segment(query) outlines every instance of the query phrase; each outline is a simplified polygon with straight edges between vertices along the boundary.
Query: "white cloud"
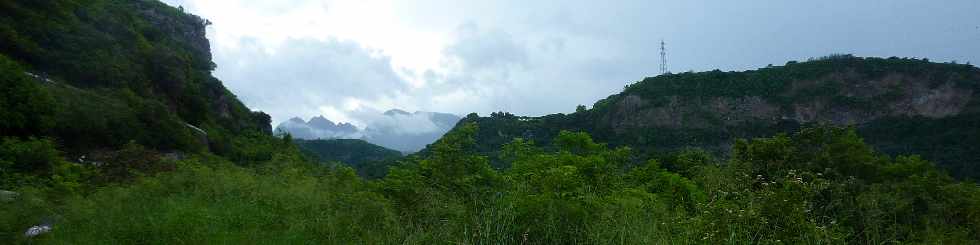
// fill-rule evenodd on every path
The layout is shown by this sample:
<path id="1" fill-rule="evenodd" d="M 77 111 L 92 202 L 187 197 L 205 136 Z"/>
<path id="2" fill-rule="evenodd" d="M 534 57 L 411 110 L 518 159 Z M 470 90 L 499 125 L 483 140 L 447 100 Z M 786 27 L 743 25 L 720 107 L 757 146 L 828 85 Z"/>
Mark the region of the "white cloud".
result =
<path id="1" fill-rule="evenodd" d="M 353 42 L 330 40 L 322 41 L 310 39 L 288 39 L 275 48 L 276 52 L 268 52 L 253 40 L 247 38 L 241 40 L 235 49 L 219 49 L 215 56 L 216 63 L 223 65 L 216 71 L 216 75 L 226 81 L 238 95 L 251 107 L 268 112 L 278 121 L 297 116 L 306 118 L 325 113 L 331 113 L 331 120 L 358 122 L 353 118 L 347 118 L 343 115 L 346 110 L 355 109 L 363 105 L 361 101 L 382 101 L 399 97 L 398 93 L 408 88 L 408 84 L 395 73 L 388 57 Z"/>
<path id="2" fill-rule="evenodd" d="M 306 118 L 323 113 L 335 121 L 347 121 L 363 126 L 370 122 L 367 111 L 383 111 L 391 108 L 449 112 L 462 115 L 472 112 L 510 111 L 516 114 L 533 115 L 572 111 L 577 104 L 589 104 L 619 90 L 627 83 L 655 74 L 659 63 L 657 42 L 666 38 L 671 70 L 740 70 L 842 52 L 871 56 L 899 56 L 928 57 L 934 60 L 980 61 L 980 35 L 979 2 L 974 0 L 952 0 L 937 4 L 922 0 L 789 2 L 764 0 L 754 1 L 577 1 L 552 0 L 532 1 L 507 0 L 491 1 L 424 0 L 410 1 L 372 0 L 163 0 L 209 19 L 214 23 L 209 32 L 218 66 L 215 74 L 250 107 L 270 113 L 277 122 L 297 115 Z"/>

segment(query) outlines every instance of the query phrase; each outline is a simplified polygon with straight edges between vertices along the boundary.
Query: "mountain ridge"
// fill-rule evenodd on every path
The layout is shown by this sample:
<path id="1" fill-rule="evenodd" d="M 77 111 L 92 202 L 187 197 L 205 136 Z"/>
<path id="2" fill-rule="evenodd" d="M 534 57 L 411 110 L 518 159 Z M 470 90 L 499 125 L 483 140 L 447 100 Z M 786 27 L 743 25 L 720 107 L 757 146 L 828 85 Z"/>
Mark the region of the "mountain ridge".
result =
<path id="1" fill-rule="evenodd" d="M 310 140 L 323 139 L 360 139 L 376 145 L 406 153 L 415 152 L 434 142 L 446 132 L 450 130 L 461 118 L 456 115 L 448 113 L 417 111 L 412 113 L 397 109 L 392 109 L 370 118 L 364 129 L 360 129 L 349 123 L 335 123 L 322 116 L 316 116 L 305 122 L 300 118 L 293 118 L 278 125 L 275 131 L 279 134 L 289 133 L 293 138 Z"/>
<path id="2" fill-rule="evenodd" d="M 383 177 L 387 172 L 390 164 L 403 156 L 401 152 L 375 145 L 360 139 L 318 139 L 314 140 L 294 139 L 293 142 L 305 153 L 313 156 L 321 162 L 328 165 L 335 164 L 341 164 L 353 168 L 360 176 L 370 179 L 377 179 Z"/>
<path id="3" fill-rule="evenodd" d="M 827 124 L 856 127 L 871 144 L 889 154 L 916 153 L 936 162 L 959 178 L 980 178 L 980 170 L 974 163 L 980 162 L 980 149 L 970 146 L 977 141 L 970 136 L 980 136 L 980 132 L 970 128 L 980 122 L 980 100 L 976 99 L 976 91 L 980 91 L 980 70 L 970 65 L 931 62 L 924 60 L 901 58 L 864 58 L 847 55 L 835 55 L 803 62 L 790 61 L 784 66 L 772 66 L 750 71 L 734 72 L 711 71 L 670 74 L 647 78 L 627 86 L 624 91 L 596 102 L 590 110 L 582 108 L 571 114 L 555 114 L 538 117 L 522 117 L 503 112 L 493 113 L 487 118 L 470 113 L 459 124 L 474 122 L 481 127 L 477 137 L 479 151 L 495 157 L 494 149 L 516 138 L 530 139 L 546 145 L 561 130 L 590 132 L 598 141 L 617 146 L 629 146 L 644 154 L 694 147 L 706 149 L 724 155 L 734 139 L 772 136 L 781 133 L 790 133 L 808 124 Z M 954 141 L 954 134 L 959 134 L 967 140 Z M 913 127 L 930 132 L 910 132 Z M 916 138 L 930 144 L 916 144 Z"/>

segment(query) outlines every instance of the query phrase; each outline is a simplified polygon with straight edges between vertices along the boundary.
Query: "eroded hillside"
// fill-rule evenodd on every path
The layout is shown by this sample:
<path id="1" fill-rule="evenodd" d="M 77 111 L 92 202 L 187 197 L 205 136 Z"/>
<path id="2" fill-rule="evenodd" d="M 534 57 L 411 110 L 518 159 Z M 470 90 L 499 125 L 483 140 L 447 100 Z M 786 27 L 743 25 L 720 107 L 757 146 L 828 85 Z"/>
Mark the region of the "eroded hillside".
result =
<path id="1" fill-rule="evenodd" d="M 472 115 L 463 120 L 480 124 L 479 141 L 483 150 L 492 149 L 515 138 L 529 138 L 545 144 L 560 130 L 590 131 L 601 142 L 631 147 L 647 154 L 692 147 L 703 148 L 725 155 L 735 138 L 762 137 L 792 132 L 807 124 L 828 124 L 857 127 L 868 142 L 889 154 L 906 153 L 919 154 L 942 165 L 959 177 L 975 177 L 980 175 L 973 163 L 980 162 L 980 150 L 976 149 L 980 106 L 975 94 L 980 83 L 980 70 L 970 65 L 935 63 L 924 60 L 893 58 L 862 58 L 845 55 L 838 55 L 800 63 L 791 61 L 784 66 L 772 66 L 756 70 L 740 72 L 713 71 L 692 73 L 670 74 L 648 78 L 627 86 L 623 92 L 599 101 L 590 110 L 580 110 L 569 115 L 558 114 L 541 117 L 520 117 L 504 113 L 495 113 L 486 119 Z"/>

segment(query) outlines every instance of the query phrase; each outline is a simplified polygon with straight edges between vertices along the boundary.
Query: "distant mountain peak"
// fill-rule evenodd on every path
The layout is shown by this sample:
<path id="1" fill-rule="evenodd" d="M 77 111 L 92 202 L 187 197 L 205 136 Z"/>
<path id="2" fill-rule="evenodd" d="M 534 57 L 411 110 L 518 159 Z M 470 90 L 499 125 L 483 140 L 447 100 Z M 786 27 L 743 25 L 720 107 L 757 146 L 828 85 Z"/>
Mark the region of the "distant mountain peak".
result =
<path id="1" fill-rule="evenodd" d="M 310 122 L 320 120 L 327 121 L 333 123 L 332 121 L 328 119 L 321 115 L 317 116 L 315 116 L 310 119 Z"/>
<path id="2" fill-rule="evenodd" d="M 307 121 L 297 117 L 292 118 L 285 122 L 281 123 L 276 127 L 276 131 L 284 132 L 288 132 L 294 137 L 300 139 L 340 139 L 359 138 L 363 136 L 359 129 L 350 123 L 336 123 L 322 116 L 316 116 Z"/>
<path id="3" fill-rule="evenodd" d="M 317 116 L 312 118 L 306 123 L 310 126 L 314 128 L 324 129 L 328 129 L 333 128 L 337 126 L 334 122 L 329 120 L 322 116 Z"/>
<path id="4" fill-rule="evenodd" d="M 277 127 L 277 131 L 287 132 L 297 139 L 363 139 L 371 143 L 404 152 L 415 152 L 434 142 L 453 127 L 461 118 L 453 114 L 420 111 L 413 113 L 398 109 L 392 109 L 384 112 L 382 117 L 378 117 L 376 121 L 368 122 L 365 128 L 359 128 L 348 122 L 335 123 L 322 116 L 316 116 L 305 122 L 301 119 L 295 118 L 281 124 Z"/>
<path id="5" fill-rule="evenodd" d="M 383 114 L 388 116 L 401 115 L 410 115 L 412 114 L 408 112 L 403 110 L 397 109 L 392 109 L 383 113 Z"/>

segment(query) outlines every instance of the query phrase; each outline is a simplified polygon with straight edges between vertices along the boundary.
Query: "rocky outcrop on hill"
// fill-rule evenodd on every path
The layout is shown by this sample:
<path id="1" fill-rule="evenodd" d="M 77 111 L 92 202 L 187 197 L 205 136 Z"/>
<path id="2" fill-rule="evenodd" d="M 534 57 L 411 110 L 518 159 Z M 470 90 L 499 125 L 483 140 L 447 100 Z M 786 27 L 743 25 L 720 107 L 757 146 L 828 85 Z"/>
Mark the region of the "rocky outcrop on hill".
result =
<path id="1" fill-rule="evenodd" d="M 824 122 L 840 125 L 858 125 L 888 117 L 911 117 L 942 118 L 959 115 L 966 110 L 975 92 L 973 88 L 957 86 L 954 81 L 944 81 L 938 84 L 929 84 L 927 79 L 906 76 L 899 73 L 893 73 L 878 79 L 867 80 L 846 74 L 832 74 L 820 79 L 790 82 L 789 89 L 780 93 L 784 98 L 801 98 L 785 103 L 752 95 L 739 97 L 688 97 L 675 95 L 658 98 L 667 102 L 658 104 L 638 94 L 627 94 L 617 101 L 608 113 L 602 115 L 599 127 L 607 127 L 618 133 L 625 133 L 639 128 L 660 127 L 685 128 L 712 128 L 722 126 L 732 126 L 752 122 L 765 122 L 773 124 L 783 120 L 788 120 L 803 124 Z M 824 88 L 834 88 L 823 94 L 812 94 L 811 91 Z"/>
<path id="2" fill-rule="evenodd" d="M 977 94 L 980 89 L 980 70 L 973 66 L 951 63 L 936 63 L 926 60 L 895 58 L 863 58 L 846 55 L 839 55 L 802 62 L 789 62 L 784 66 L 772 66 L 753 71 L 731 72 L 713 71 L 663 75 L 648 78 L 630 85 L 623 92 L 599 101 L 590 109 L 566 115 L 558 114 L 541 117 L 520 117 L 504 113 L 496 113 L 490 117 L 467 116 L 463 122 L 476 122 L 480 129 L 477 136 L 478 149 L 491 157 L 496 156 L 494 150 L 514 138 L 528 138 L 546 146 L 560 130 L 584 131 L 591 133 L 596 140 L 614 145 L 629 146 L 641 155 L 692 147 L 703 148 L 725 156 L 733 140 L 741 138 L 765 137 L 780 133 L 791 133 L 810 124 L 828 124 L 853 127 L 870 143 L 887 154 L 917 154 L 944 167 L 957 177 L 980 178 L 980 105 Z"/>

